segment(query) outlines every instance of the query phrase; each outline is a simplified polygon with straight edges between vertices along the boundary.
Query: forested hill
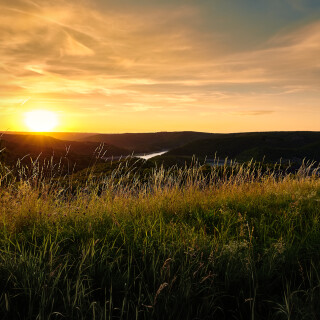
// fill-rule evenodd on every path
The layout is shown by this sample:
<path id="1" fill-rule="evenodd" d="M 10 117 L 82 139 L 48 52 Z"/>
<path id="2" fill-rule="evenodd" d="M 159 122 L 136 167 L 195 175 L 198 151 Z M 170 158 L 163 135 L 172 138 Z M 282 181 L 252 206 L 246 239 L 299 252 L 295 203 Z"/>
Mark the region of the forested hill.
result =
<path id="1" fill-rule="evenodd" d="M 191 156 L 212 158 L 216 156 L 221 159 L 227 157 L 243 161 L 254 159 L 258 160 L 277 161 L 281 158 L 299 161 L 305 159 L 320 161 L 320 132 L 263 132 L 219 134 L 185 131 L 180 132 L 135 133 L 115 134 L 95 134 L 83 136 L 74 136 L 81 139 L 76 141 L 62 140 L 48 136 L 36 134 L 2 134 L 0 146 L 6 147 L 6 159 L 12 161 L 22 157 L 27 154 L 35 156 L 41 153 L 43 157 L 51 155 L 64 156 L 69 147 L 69 154 L 75 158 L 92 157 L 99 146 L 103 142 L 108 157 L 142 153 L 150 153 L 165 150 L 170 151 L 164 156 L 173 160 L 178 158 Z"/>
<path id="2" fill-rule="evenodd" d="M 92 133 L 74 132 L 40 132 L 42 133 L 34 132 L 27 132 L 7 131 L 0 131 L 0 135 L 21 135 L 46 136 L 61 140 L 72 141 L 83 140 L 87 137 L 94 135 L 96 135 L 96 133 Z"/>
<path id="3" fill-rule="evenodd" d="M 102 146 L 100 142 L 74 141 L 69 141 L 56 139 L 48 136 L 40 135 L 5 134 L 0 137 L 0 151 L 1 149 L 0 159 L 4 162 L 10 165 L 14 164 L 19 159 L 24 159 L 37 158 L 40 154 L 40 159 L 48 159 L 53 156 L 57 159 L 67 157 L 72 163 L 76 163 L 79 165 L 79 169 L 89 166 L 92 160 L 105 153 L 105 157 L 120 156 L 127 156 L 130 152 L 124 149 L 114 146 L 105 144 Z"/>
<path id="4" fill-rule="evenodd" d="M 271 161 L 278 161 L 280 158 L 285 159 L 297 159 L 302 160 L 303 158 L 320 161 L 320 132 L 257 132 L 255 133 L 243 133 L 223 134 L 215 135 L 210 138 L 191 142 L 177 148 L 170 150 L 167 155 L 170 156 L 190 156 L 194 155 L 198 157 L 213 157 L 216 155 L 220 158 L 226 158 L 224 157 L 235 158 L 238 160 L 249 160 L 253 158 L 259 160 L 263 159 Z"/>
<path id="5" fill-rule="evenodd" d="M 102 142 L 118 146 L 119 148 L 123 148 L 132 151 L 136 153 L 144 153 L 153 152 L 175 148 L 182 146 L 190 142 L 198 140 L 203 139 L 214 137 L 219 134 L 187 131 L 182 132 L 167 132 L 145 133 L 136 133 L 114 134 L 102 134 L 94 135 L 89 137 L 85 137 L 83 140 L 87 141 Z"/>

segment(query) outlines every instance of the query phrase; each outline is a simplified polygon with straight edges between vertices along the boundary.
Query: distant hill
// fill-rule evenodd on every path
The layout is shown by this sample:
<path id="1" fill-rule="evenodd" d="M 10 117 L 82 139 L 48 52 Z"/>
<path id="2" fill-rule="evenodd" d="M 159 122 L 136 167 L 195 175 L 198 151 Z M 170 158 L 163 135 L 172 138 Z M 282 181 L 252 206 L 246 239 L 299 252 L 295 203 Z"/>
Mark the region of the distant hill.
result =
<path id="1" fill-rule="evenodd" d="M 243 133 L 223 134 L 215 135 L 210 138 L 191 142 L 182 146 L 169 151 L 165 156 L 192 156 L 213 158 L 216 154 L 219 158 L 235 158 L 240 161 L 246 161 L 253 158 L 257 160 L 277 161 L 281 158 L 300 161 L 304 158 L 320 161 L 320 132 L 258 132 L 254 133 Z"/>
<path id="2" fill-rule="evenodd" d="M 202 139 L 210 138 L 219 135 L 217 134 L 198 132 L 186 131 L 184 132 L 168 132 L 146 133 L 136 133 L 114 134 L 101 134 L 95 135 L 81 139 L 86 141 L 103 142 L 109 144 L 115 145 L 121 148 L 129 150 L 135 153 L 146 153 L 159 151 L 166 150 L 179 147 L 184 145 L 190 142 Z"/>
<path id="3" fill-rule="evenodd" d="M 80 169 L 87 167 L 95 159 L 98 154 L 99 147 L 103 150 L 100 154 L 100 158 L 105 151 L 105 157 L 110 157 L 115 156 L 115 157 L 128 155 L 130 152 L 124 149 L 116 147 L 111 145 L 103 144 L 103 148 L 99 142 L 75 141 L 69 141 L 56 139 L 48 136 L 39 135 L 5 134 L 0 137 L 0 149 L 5 148 L 1 155 L 3 161 L 10 165 L 14 164 L 19 159 L 25 159 L 36 158 L 40 155 L 40 159 L 47 159 L 54 155 L 55 159 L 63 158 L 67 157 L 73 164 L 77 163 Z"/>
<path id="4" fill-rule="evenodd" d="M 73 141 L 81 140 L 85 139 L 85 138 L 93 135 L 93 133 L 88 133 L 70 132 L 47 132 L 49 133 L 45 133 L 45 135 L 58 139 L 62 140 Z"/>
<path id="5" fill-rule="evenodd" d="M 28 135 L 43 136 L 43 135 L 51 137 L 62 140 L 73 141 L 75 141 L 80 140 L 93 135 L 97 135 L 95 133 L 67 132 L 44 132 L 40 133 L 34 132 L 28 132 L 0 131 L 0 136 L 1 134 L 12 135 Z"/>
<path id="6" fill-rule="evenodd" d="M 17 134 L 3 134 L 0 140 L 0 148 L 5 147 L 5 152 L 0 153 L 0 159 L 5 159 L 7 163 L 13 163 L 27 155 L 36 158 L 41 152 L 41 159 L 48 158 L 54 154 L 56 158 L 64 157 L 68 151 L 68 159 L 73 163 L 77 163 L 79 169 L 89 166 L 96 158 L 94 154 L 101 143 L 105 144 L 102 150 L 107 151 L 104 157 L 115 158 L 133 153 L 150 153 L 165 150 L 170 150 L 164 155 L 156 158 L 157 161 L 165 161 L 172 165 L 178 162 L 190 161 L 190 157 L 194 155 L 202 161 L 206 157 L 210 159 L 216 156 L 222 159 L 227 157 L 239 161 L 246 161 L 252 159 L 273 162 L 277 161 L 281 158 L 285 160 L 291 160 L 299 164 L 303 158 L 320 161 L 320 132 L 263 132 L 220 134 L 186 131 L 181 132 L 136 133 L 116 134 L 97 134 L 83 137 L 79 141 L 63 140 L 43 135 Z"/>

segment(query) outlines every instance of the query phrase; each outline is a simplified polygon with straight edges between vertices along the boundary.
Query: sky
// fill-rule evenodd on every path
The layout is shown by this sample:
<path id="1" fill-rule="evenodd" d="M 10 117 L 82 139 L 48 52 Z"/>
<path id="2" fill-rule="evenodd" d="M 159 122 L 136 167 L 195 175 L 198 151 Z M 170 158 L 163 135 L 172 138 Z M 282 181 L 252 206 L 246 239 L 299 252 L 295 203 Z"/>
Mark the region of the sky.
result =
<path id="1" fill-rule="evenodd" d="M 0 0 L 0 130 L 19 131 L 29 131 L 24 119 L 26 113 L 36 110 L 45 110 L 55 113 L 59 120 L 55 131 L 97 132 L 106 133 L 173 131 L 189 130 L 211 132 L 283 131 L 302 130 L 320 131 L 320 0 L 94 0 Z"/>

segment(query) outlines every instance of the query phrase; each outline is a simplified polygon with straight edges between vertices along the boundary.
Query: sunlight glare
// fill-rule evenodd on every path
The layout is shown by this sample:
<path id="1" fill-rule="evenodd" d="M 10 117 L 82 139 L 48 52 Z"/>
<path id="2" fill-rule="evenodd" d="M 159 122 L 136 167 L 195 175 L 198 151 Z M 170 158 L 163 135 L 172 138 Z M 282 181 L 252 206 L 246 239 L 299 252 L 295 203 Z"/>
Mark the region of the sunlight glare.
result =
<path id="1" fill-rule="evenodd" d="M 43 110 L 32 110 L 34 111 L 30 111 L 25 114 L 25 122 L 31 131 L 38 132 L 49 132 L 53 130 L 57 125 L 58 123 L 58 119 L 57 114 L 51 111 Z"/>

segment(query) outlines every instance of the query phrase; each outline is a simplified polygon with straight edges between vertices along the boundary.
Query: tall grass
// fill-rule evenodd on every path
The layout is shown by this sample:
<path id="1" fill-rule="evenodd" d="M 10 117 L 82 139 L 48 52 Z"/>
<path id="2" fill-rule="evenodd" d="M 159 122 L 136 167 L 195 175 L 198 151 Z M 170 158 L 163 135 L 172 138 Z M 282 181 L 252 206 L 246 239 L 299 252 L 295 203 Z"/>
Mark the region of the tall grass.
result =
<path id="1" fill-rule="evenodd" d="M 16 167 L 10 169 L 0 165 L 0 319 L 316 319 L 320 313 L 320 274 L 320 234 L 319 227 L 320 191 L 319 168 L 312 163 L 302 165 L 297 172 L 284 171 L 279 164 L 269 169 L 258 163 L 237 164 L 225 162 L 224 166 L 205 166 L 194 161 L 191 166 L 166 168 L 162 166 L 143 171 L 141 161 L 129 159 L 119 162 L 107 175 L 97 165 L 79 174 L 63 175 L 59 163 L 34 161 L 27 168 L 18 162 Z"/>

